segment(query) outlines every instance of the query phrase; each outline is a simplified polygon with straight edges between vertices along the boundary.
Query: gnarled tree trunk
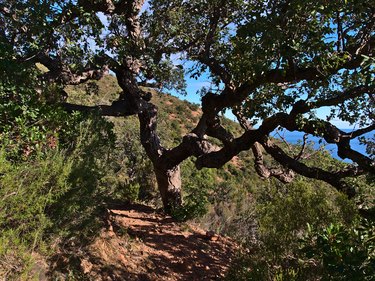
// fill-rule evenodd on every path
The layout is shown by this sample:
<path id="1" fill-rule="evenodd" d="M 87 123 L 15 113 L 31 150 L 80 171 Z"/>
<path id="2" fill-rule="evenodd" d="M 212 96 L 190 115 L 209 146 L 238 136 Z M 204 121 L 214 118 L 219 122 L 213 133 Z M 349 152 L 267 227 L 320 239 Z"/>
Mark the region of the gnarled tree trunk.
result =
<path id="1" fill-rule="evenodd" d="M 164 210 L 168 213 L 181 206 L 182 202 L 181 193 L 181 185 L 180 166 L 178 165 L 170 169 L 166 169 L 158 166 L 154 164 L 154 170 L 156 177 L 159 191 L 163 202 Z"/>
<path id="2" fill-rule="evenodd" d="M 171 165 L 167 162 L 161 160 L 164 153 L 169 151 L 160 144 L 160 139 L 157 133 L 157 107 L 151 103 L 144 101 L 140 98 L 140 104 L 142 108 L 141 112 L 138 115 L 140 123 L 140 130 L 141 142 L 150 160 L 152 161 L 159 191 L 162 199 L 164 209 L 167 213 L 171 213 L 172 210 L 180 207 L 182 203 L 181 188 L 181 183 L 180 168 L 179 164 Z"/>

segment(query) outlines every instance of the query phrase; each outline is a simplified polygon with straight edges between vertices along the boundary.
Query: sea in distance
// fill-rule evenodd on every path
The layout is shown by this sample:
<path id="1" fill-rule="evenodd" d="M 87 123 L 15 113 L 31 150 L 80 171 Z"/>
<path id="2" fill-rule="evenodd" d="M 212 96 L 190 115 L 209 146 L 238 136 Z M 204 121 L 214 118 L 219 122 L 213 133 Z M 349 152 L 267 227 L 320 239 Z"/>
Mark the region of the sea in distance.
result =
<path id="1" fill-rule="evenodd" d="M 334 158 L 342 160 L 346 162 L 352 162 L 348 159 L 344 160 L 337 155 L 337 146 L 334 144 L 328 144 L 320 138 L 312 136 L 313 135 L 308 135 L 308 140 L 307 138 L 308 143 L 312 145 L 315 149 L 319 149 L 323 146 Z M 272 137 L 280 139 L 284 139 L 288 142 L 292 144 L 303 144 L 303 139 L 304 133 L 295 131 L 291 132 L 287 130 L 280 131 L 271 133 Z M 350 142 L 352 149 L 361 153 L 361 154 L 368 155 L 366 152 L 366 146 L 360 143 L 359 139 L 355 138 Z M 374 141 L 375 141 L 375 131 L 371 131 L 371 132 L 364 134 L 365 137 Z M 354 130 L 348 129 L 340 129 L 348 134 Z"/>

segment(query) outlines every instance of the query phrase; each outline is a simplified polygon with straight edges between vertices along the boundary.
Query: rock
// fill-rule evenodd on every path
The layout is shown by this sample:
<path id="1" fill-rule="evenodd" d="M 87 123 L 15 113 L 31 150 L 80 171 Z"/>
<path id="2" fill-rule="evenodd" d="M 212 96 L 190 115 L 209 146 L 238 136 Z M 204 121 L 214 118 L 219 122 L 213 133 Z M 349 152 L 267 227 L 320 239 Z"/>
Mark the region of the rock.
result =
<path id="1" fill-rule="evenodd" d="M 84 274 L 85 274 L 89 273 L 92 269 L 93 265 L 91 262 L 86 259 L 82 259 L 80 264 Z"/>
<path id="2" fill-rule="evenodd" d="M 205 235 L 207 240 L 213 241 L 217 241 L 219 238 L 219 236 L 213 231 L 207 231 Z"/>

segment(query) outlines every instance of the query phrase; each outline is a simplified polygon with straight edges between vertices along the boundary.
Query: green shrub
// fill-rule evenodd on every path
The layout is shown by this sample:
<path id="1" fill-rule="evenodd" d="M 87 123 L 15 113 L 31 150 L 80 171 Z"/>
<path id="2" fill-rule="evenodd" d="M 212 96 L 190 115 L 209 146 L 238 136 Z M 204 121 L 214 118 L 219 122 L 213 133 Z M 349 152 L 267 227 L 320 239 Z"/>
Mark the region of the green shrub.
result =
<path id="1" fill-rule="evenodd" d="M 195 164 L 190 160 L 184 162 L 182 169 L 183 191 L 183 203 L 182 207 L 173 211 L 173 215 L 177 220 L 183 221 L 203 216 L 207 212 L 208 208 L 209 199 L 209 195 L 215 187 L 214 171 L 209 169 L 203 169 L 199 171 L 191 167 Z"/>
<path id="2" fill-rule="evenodd" d="M 310 279 L 300 279 L 298 265 L 297 267 L 294 259 L 285 259 L 283 264 L 276 264 L 267 256 L 269 253 L 267 249 L 263 247 L 255 247 L 247 252 L 241 253 L 232 264 L 225 280 L 230 281 L 298 281 L 306 281 Z"/>
<path id="3" fill-rule="evenodd" d="M 0 151 L 0 156 L 0 229 L 0 266 L 4 271 L 0 271 L 0 275 L 6 279 L 23 272 L 27 265 L 32 260 L 31 254 L 35 251 L 42 251 L 46 247 L 45 242 L 45 231 L 53 224 L 45 211 L 48 207 L 59 199 L 70 187 L 68 178 L 72 168 L 72 161 L 67 159 L 62 153 L 56 152 L 52 152 L 44 158 L 35 159 L 31 162 L 16 164 L 12 163 L 6 159 L 4 151 Z"/>
<path id="4" fill-rule="evenodd" d="M 304 238 L 296 240 L 298 248 L 292 252 L 277 259 L 272 258 L 272 249 L 268 247 L 264 244 L 253 247 L 248 252 L 242 253 L 234 263 L 227 275 L 226 280 L 236 281 L 247 280 L 292 280 L 305 281 L 309 280 L 313 281 L 317 280 L 328 281 L 366 281 L 375 280 L 375 227 L 374 222 L 363 219 L 350 225 L 344 225 L 340 223 L 334 223 L 322 228 L 314 228 L 310 225 L 307 227 Z"/>
<path id="5" fill-rule="evenodd" d="M 307 181 L 300 177 L 290 184 L 285 185 L 272 181 L 267 185 L 253 189 L 255 214 L 251 214 L 258 225 L 256 240 L 252 239 L 252 233 L 245 234 L 244 245 L 248 252 L 244 252 L 233 265 L 228 274 L 227 280 L 320 280 L 319 274 L 321 267 L 313 266 L 319 262 L 307 259 L 300 250 L 302 246 L 301 241 L 308 231 L 305 225 L 310 224 L 315 229 L 323 229 L 331 224 L 339 223 L 349 228 L 356 221 L 358 214 L 353 203 L 344 196 L 318 181 Z M 245 217 L 241 222 L 246 223 Z"/>
<path id="6" fill-rule="evenodd" d="M 276 183 L 268 189 L 264 189 L 257 194 L 257 214 L 259 226 L 259 233 L 263 242 L 271 249 L 275 257 L 279 257 L 286 254 L 291 250 L 296 248 L 298 240 L 304 232 L 308 222 L 315 227 L 322 227 L 336 221 L 350 222 L 354 220 L 356 215 L 355 206 L 343 195 L 333 190 L 327 186 L 315 181 L 309 183 L 301 178 L 285 186 L 279 183 Z"/>
<path id="7" fill-rule="evenodd" d="M 314 271 L 319 273 L 321 280 L 375 280 L 375 222 L 362 219 L 359 223 L 349 227 L 339 224 L 332 224 L 320 230 L 310 227 L 306 236 L 301 242 L 301 258 L 305 256 L 305 263 L 315 264 Z"/>
<path id="8" fill-rule="evenodd" d="M 112 164 L 116 174 L 112 178 L 118 187 L 115 196 L 117 199 L 125 201 L 133 201 L 138 200 L 146 202 L 151 202 L 157 204 L 161 203 L 157 189 L 155 176 L 153 171 L 153 167 L 152 163 L 147 156 L 145 151 L 141 144 L 139 136 L 139 124 L 135 116 L 121 120 L 114 120 L 115 125 L 114 128 L 116 135 L 121 136 L 117 139 L 115 149 L 111 151 L 112 157 Z"/>
<path id="9" fill-rule="evenodd" d="M 85 239 L 97 234 L 96 229 L 101 226 L 100 212 L 110 193 L 116 188 L 101 181 L 112 172 L 109 166 L 111 143 L 113 143 L 112 134 L 105 120 L 82 121 L 75 129 L 78 136 L 72 143 L 69 150 L 50 149 L 21 161 L 11 161 L 5 149 L 0 150 L 0 269 L 0 277 L 7 279 L 22 279 L 29 280 L 30 269 L 33 262 L 34 251 L 46 256 L 51 254 L 50 248 L 52 244 L 56 244 L 55 238 L 62 243 L 72 237 Z"/>

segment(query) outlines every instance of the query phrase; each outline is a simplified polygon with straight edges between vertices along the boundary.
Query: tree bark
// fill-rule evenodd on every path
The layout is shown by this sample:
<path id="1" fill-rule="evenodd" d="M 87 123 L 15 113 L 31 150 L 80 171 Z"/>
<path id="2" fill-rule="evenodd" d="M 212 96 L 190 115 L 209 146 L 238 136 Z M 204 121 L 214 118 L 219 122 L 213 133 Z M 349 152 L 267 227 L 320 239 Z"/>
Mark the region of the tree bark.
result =
<path id="1" fill-rule="evenodd" d="M 165 169 L 160 167 L 156 164 L 154 164 L 154 171 L 156 176 L 158 187 L 162 200 L 165 212 L 170 213 L 175 209 L 182 205 L 181 190 L 181 185 L 180 166 L 178 165 L 170 169 Z"/>
<path id="2" fill-rule="evenodd" d="M 165 212 L 170 214 L 175 209 L 181 207 L 182 203 L 181 189 L 180 162 L 173 164 L 166 160 L 162 157 L 168 150 L 161 145 L 159 137 L 157 133 L 157 107 L 151 103 L 140 99 L 140 105 L 141 111 L 138 115 L 140 126 L 140 132 L 141 142 L 150 160 L 152 161 L 159 191 Z"/>

